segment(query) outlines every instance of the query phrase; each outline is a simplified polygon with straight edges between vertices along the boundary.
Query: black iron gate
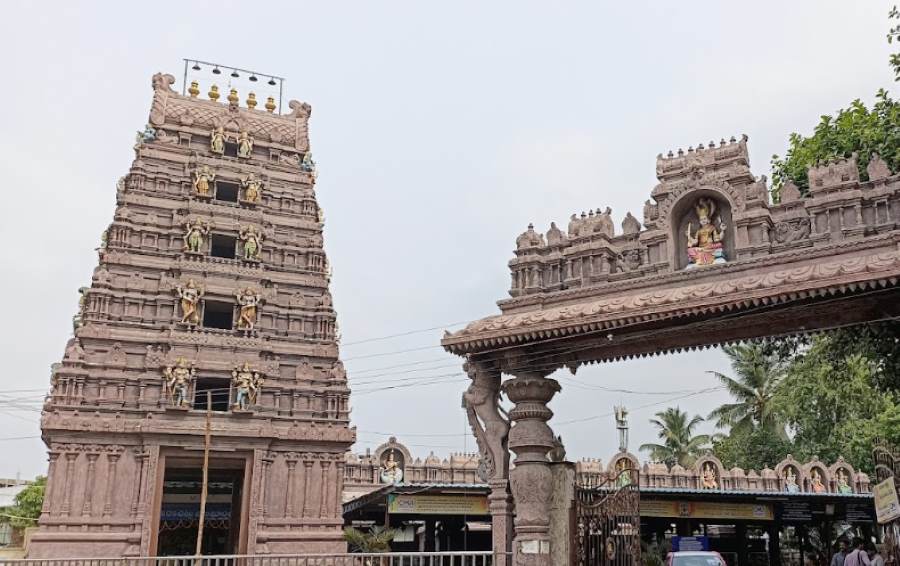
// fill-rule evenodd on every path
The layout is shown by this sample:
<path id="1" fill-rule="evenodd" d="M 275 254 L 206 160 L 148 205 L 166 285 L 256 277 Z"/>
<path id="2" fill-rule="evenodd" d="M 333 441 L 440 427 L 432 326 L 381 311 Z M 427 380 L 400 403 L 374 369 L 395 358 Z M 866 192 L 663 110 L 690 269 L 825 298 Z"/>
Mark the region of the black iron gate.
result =
<path id="1" fill-rule="evenodd" d="M 639 497 L 639 478 L 637 469 L 623 469 L 613 478 L 600 481 L 589 478 L 578 478 L 575 488 L 575 565 L 580 566 L 637 566 L 641 564 Z"/>

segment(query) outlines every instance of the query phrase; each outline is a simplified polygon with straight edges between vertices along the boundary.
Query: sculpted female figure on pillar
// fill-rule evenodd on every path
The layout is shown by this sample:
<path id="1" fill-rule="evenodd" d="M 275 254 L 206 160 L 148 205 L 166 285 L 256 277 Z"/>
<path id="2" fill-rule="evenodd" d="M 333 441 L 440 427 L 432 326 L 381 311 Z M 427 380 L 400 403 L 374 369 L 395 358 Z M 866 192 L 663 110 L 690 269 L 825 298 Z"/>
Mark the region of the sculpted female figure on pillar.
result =
<path id="1" fill-rule="evenodd" d="M 254 141 L 252 137 L 249 136 L 248 132 L 244 130 L 240 132 L 238 140 L 238 145 L 237 156 L 243 158 L 249 158 L 252 154 Z"/>
<path id="2" fill-rule="evenodd" d="M 211 133 L 210 148 L 213 153 L 224 154 L 225 146 L 225 135 L 223 126 L 219 126 Z"/>
<path id="3" fill-rule="evenodd" d="M 181 307 L 183 316 L 181 322 L 182 324 L 198 325 L 200 320 L 198 304 L 200 299 L 204 293 L 204 289 L 197 286 L 194 280 L 190 279 L 187 284 L 183 287 L 179 285 L 175 288 L 177 294 L 180 299 Z"/>
<path id="4" fill-rule="evenodd" d="M 495 478 L 507 478 L 509 455 L 507 443 L 510 425 L 500 404 L 500 388 L 501 380 L 499 372 L 493 372 L 483 368 L 479 369 L 475 362 L 466 362 L 463 367 L 472 382 L 462 397 L 463 407 L 466 411 L 469 423 L 476 438 L 482 456 L 480 474 L 485 481 Z"/>
<path id="5" fill-rule="evenodd" d="M 184 237 L 184 250 L 191 253 L 203 253 L 203 245 L 205 240 L 205 236 L 209 234 L 210 228 L 208 224 L 204 224 L 200 218 L 192 222 L 188 221 L 185 225 L 186 231 Z"/>
<path id="6" fill-rule="evenodd" d="M 215 177 L 215 176 L 207 165 L 203 165 L 199 170 L 195 171 L 195 175 L 194 186 L 197 196 L 207 197 L 211 197 L 211 184 Z"/>
<path id="7" fill-rule="evenodd" d="M 240 234 L 240 238 L 243 242 L 243 249 L 244 259 L 248 261 L 259 261 L 259 257 L 261 249 L 261 244 L 263 237 L 259 230 L 252 226 L 246 226 L 241 229 Z"/>

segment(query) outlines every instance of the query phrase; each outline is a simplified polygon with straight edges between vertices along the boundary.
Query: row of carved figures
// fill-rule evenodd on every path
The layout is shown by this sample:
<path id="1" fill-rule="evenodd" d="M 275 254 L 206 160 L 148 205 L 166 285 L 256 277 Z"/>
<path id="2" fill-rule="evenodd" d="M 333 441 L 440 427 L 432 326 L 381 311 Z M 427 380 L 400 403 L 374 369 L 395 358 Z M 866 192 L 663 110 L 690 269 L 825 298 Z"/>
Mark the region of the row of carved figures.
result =
<path id="1" fill-rule="evenodd" d="M 251 406 L 256 404 L 263 383 L 263 379 L 259 371 L 253 370 L 248 362 L 244 362 L 242 365 L 234 367 L 232 371 L 232 383 L 234 387 L 234 398 L 230 403 L 234 409 L 247 410 Z M 185 407 L 189 405 L 189 395 L 190 385 L 194 378 L 196 371 L 193 363 L 188 363 L 184 357 L 180 357 L 174 365 L 163 368 L 166 392 L 172 406 L 177 407 Z M 214 391 L 209 394 L 221 395 L 222 392 Z"/>
<path id="2" fill-rule="evenodd" d="M 205 292 L 205 288 L 198 284 L 191 278 L 185 285 L 177 285 L 174 290 L 180 300 L 182 315 L 181 323 L 193 326 L 200 324 L 200 316 L 199 303 Z M 262 295 L 256 290 L 251 287 L 246 287 L 235 292 L 235 297 L 240 309 L 237 324 L 239 330 L 253 330 L 256 324 L 258 308 L 263 302 Z"/>
<path id="3" fill-rule="evenodd" d="M 516 239 L 517 249 L 524 249 L 533 247 L 558 246 L 566 245 L 569 240 L 587 237 L 596 234 L 612 238 L 616 236 L 613 222 L 611 218 L 612 209 L 608 207 L 603 212 L 598 208 L 595 213 L 592 209 L 586 213 L 582 211 L 580 217 L 576 214 L 572 213 L 566 233 L 558 228 L 555 222 L 551 222 L 550 228 L 546 234 L 546 240 L 544 235 L 535 231 L 533 224 L 529 224 L 528 229 Z M 629 211 L 621 223 L 624 236 L 640 233 L 641 224 Z"/>
<path id="4" fill-rule="evenodd" d="M 204 198 L 213 198 L 213 182 L 217 176 L 207 165 L 203 165 L 194 172 L 193 188 L 196 196 Z M 251 172 L 248 176 L 240 180 L 240 184 L 243 190 L 240 200 L 249 203 L 255 204 L 260 202 L 264 185 L 262 180 L 256 178 L 255 174 Z"/>
<path id="5" fill-rule="evenodd" d="M 198 254 L 204 254 L 206 241 L 212 227 L 212 223 L 198 218 L 185 223 L 184 244 L 184 251 L 189 253 Z M 264 237 L 260 229 L 251 225 L 240 227 L 238 236 L 242 242 L 242 258 L 246 261 L 260 262 L 260 254 Z"/>

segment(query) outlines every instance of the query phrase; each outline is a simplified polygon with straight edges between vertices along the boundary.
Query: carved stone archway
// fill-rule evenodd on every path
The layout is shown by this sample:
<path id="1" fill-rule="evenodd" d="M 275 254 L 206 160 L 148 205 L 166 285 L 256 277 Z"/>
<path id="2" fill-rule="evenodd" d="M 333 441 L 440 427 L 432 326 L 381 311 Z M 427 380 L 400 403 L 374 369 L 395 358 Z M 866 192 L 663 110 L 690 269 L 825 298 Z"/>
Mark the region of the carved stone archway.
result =
<path id="1" fill-rule="evenodd" d="M 496 467 L 491 479 L 498 511 L 508 520 L 513 507 L 517 512 L 514 542 L 508 546 L 520 564 L 549 565 L 552 545 L 548 520 L 550 497 L 541 488 L 551 466 L 549 454 L 560 452 L 559 442 L 546 422 L 553 416 L 546 405 L 561 388 L 549 375 L 563 366 L 574 372 L 584 364 L 726 344 L 744 340 L 828 329 L 900 317 L 900 181 L 876 155 L 869 166 L 869 180 L 861 183 L 855 156 L 809 169 L 810 193 L 803 197 L 793 184 L 783 187 L 781 203 L 770 203 L 766 179 L 750 173 L 746 137 L 657 157 L 657 184 L 644 206 L 643 228 L 637 230 L 632 216 L 624 235 L 584 233 L 574 215 L 567 239 L 554 224 L 546 238 L 532 227 L 519 237 L 514 259 L 510 261 L 511 279 L 510 297 L 499 302 L 501 313 L 474 322 L 441 340 L 446 351 L 465 357 L 469 367 L 478 368 L 465 401 L 482 453 L 505 465 Z M 729 209 L 733 245 L 726 263 L 682 270 L 679 216 L 688 202 L 705 195 L 718 197 Z M 501 391 L 515 404 L 506 420 L 498 402 Z M 510 453 L 504 443 L 516 454 L 515 472 L 502 474 Z M 774 470 L 763 470 L 760 482 L 780 482 Z M 495 545 L 507 544 L 504 531 L 495 530 Z M 834 484 L 835 468 L 828 470 Z"/>

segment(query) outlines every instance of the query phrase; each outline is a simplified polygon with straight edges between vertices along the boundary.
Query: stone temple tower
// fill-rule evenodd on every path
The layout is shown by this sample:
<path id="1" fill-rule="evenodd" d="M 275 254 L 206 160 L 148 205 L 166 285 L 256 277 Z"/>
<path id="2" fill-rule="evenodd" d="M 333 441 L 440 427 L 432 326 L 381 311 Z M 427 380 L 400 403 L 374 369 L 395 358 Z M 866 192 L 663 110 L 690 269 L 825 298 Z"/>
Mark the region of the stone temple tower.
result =
<path id="1" fill-rule="evenodd" d="M 259 110 L 253 94 L 243 103 L 234 91 L 221 103 L 216 88 L 203 100 L 194 84 L 185 96 L 174 92 L 172 75 L 155 74 L 149 126 L 139 135 L 131 168 L 117 186 L 115 215 L 107 230 L 90 287 L 83 288 L 80 311 L 62 361 L 53 367 L 51 392 L 42 415 L 43 438 L 49 449 L 48 491 L 29 555 L 36 558 L 194 554 L 198 528 L 208 398 L 210 442 L 203 554 L 332 552 L 343 551 L 340 513 L 344 455 L 356 436 L 349 426 L 349 390 L 338 352 L 335 314 L 329 292 L 329 267 L 323 251 L 322 215 L 314 193 L 315 174 L 307 133 L 310 106 L 291 100 L 289 113 L 276 113 L 272 99 Z"/>

